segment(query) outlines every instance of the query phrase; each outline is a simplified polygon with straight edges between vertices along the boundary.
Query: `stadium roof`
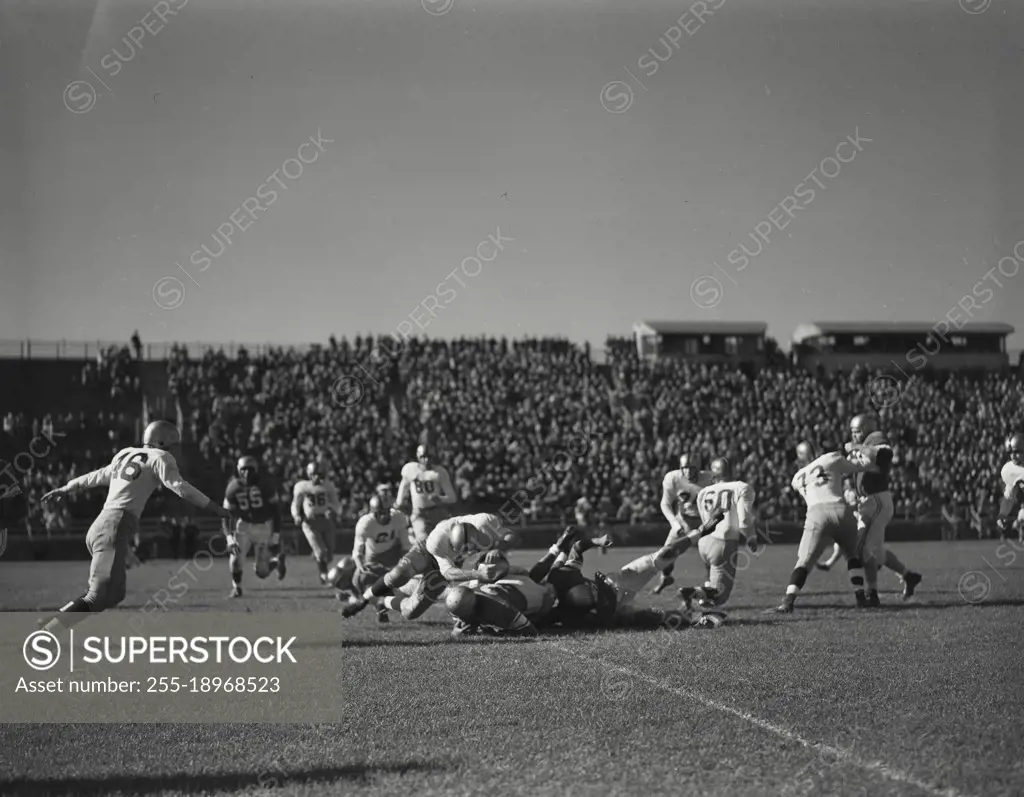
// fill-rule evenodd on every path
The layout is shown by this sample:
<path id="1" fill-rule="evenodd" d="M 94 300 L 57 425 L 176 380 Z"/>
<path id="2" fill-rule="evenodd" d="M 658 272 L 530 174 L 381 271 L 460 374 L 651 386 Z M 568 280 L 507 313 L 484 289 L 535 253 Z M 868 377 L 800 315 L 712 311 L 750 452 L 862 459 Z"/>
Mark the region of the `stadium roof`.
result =
<path id="1" fill-rule="evenodd" d="M 798 326 L 794 331 L 792 338 L 797 343 L 822 335 L 833 334 L 877 334 L 881 333 L 924 334 L 933 332 L 939 324 L 938 322 L 806 322 Z M 995 322 L 990 323 L 969 321 L 956 330 L 951 323 L 948 333 L 998 334 L 1007 335 L 1014 333 L 1014 327 L 1008 324 Z"/>
<path id="2" fill-rule="evenodd" d="M 767 329 L 767 324 L 763 322 L 682 321 L 638 321 L 633 326 L 633 330 L 642 334 L 686 334 L 745 335 L 764 335 Z"/>

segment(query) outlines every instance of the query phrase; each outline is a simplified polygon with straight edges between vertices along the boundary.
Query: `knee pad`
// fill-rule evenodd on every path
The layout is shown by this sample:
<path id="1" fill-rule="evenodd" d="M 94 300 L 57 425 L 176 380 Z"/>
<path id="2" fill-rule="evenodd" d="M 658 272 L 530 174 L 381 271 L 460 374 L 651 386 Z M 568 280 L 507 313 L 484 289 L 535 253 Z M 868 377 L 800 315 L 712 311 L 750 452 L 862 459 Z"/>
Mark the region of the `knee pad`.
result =
<path id="1" fill-rule="evenodd" d="M 445 607 L 452 615 L 467 622 L 472 622 L 474 618 L 476 605 L 476 596 L 470 589 L 463 587 L 457 586 L 449 589 L 445 598 Z"/>

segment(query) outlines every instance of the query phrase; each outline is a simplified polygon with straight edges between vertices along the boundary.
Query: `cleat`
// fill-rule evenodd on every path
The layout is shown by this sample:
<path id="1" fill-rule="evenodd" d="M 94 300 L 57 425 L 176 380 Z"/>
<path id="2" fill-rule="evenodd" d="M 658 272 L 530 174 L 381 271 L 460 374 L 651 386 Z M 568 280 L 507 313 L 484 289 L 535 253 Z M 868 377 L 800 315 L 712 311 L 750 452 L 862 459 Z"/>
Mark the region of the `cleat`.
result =
<path id="1" fill-rule="evenodd" d="M 388 611 L 383 604 L 379 604 L 377 608 L 377 622 L 380 624 L 388 624 L 390 621 Z"/>
<path id="2" fill-rule="evenodd" d="M 675 580 L 673 576 L 663 573 L 659 581 L 653 589 L 652 594 L 658 595 L 669 586 L 673 584 Z"/>
<path id="3" fill-rule="evenodd" d="M 350 618 L 354 616 L 364 609 L 369 603 L 363 598 L 349 599 L 351 600 L 342 608 L 342 616 L 346 618 Z"/>
<path id="4" fill-rule="evenodd" d="M 242 589 L 240 584 L 233 584 L 231 592 L 229 598 L 238 598 L 242 597 L 243 593 Z"/>
<path id="5" fill-rule="evenodd" d="M 868 603 L 867 599 L 863 590 L 857 590 L 855 593 L 856 604 L 857 608 L 868 608 Z"/>
<path id="6" fill-rule="evenodd" d="M 818 562 L 816 565 L 817 568 L 823 571 L 830 571 L 832 565 L 827 562 L 823 563 Z"/>
<path id="7" fill-rule="evenodd" d="M 610 534 L 606 533 L 596 537 L 592 537 L 592 542 L 594 546 L 603 549 L 613 547 L 614 542 Z"/>
<path id="8" fill-rule="evenodd" d="M 576 529 L 572 526 L 567 526 L 559 537 L 555 544 L 562 553 L 568 553 L 578 536 Z"/>
<path id="9" fill-rule="evenodd" d="M 923 578 L 920 574 L 913 572 L 907 572 L 904 582 L 904 586 L 902 596 L 904 601 L 910 600 L 913 596 L 917 587 Z"/>
<path id="10" fill-rule="evenodd" d="M 880 608 L 881 604 L 880 601 L 879 596 L 876 590 L 872 590 L 868 593 L 867 600 L 867 606 L 870 608 Z"/>
<path id="11" fill-rule="evenodd" d="M 344 603 L 349 602 L 358 598 L 359 597 L 350 591 L 346 590 L 341 590 L 336 594 L 336 598 L 339 602 Z"/>
<path id="12" fill-rule="evenodd" d="M 277 572 L 279 580 L 283 580 L 286 575 L 286 558 L 283 553 L 279 555 L 277 562 Z"/>
<path id="13" fill-rule="evenodd" d="M 794 601 L 784 600 L 781 604 L 774 609 L 774 613 L 781 614 L 789 614 L 793 613 L 794 607 Z"/>
<path id="14" fill-rule="evenodd" d="M 727 616 L 723 613 L 709 612 L 703 614 L 695 624 L 695 627 L 702 628 L 719 628 L 724 622 Z"/>

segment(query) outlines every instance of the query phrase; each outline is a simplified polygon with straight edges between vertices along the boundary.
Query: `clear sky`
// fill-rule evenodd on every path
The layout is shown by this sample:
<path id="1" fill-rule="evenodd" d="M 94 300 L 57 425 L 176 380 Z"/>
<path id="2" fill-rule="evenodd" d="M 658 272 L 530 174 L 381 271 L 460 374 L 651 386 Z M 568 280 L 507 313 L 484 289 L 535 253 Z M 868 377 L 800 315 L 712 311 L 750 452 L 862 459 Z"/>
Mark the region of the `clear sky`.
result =
<path id="1" fill-rule="evenodd" d="M 136 327 L 146 340 L 323 342 L 330 334 L 389 333 L 416 315 L 430 336 L 556 334 L 599 344 L 641 318 L 761 320 L 785 344 L 799 320 L 938 320 L 1024 238 L 1024 5 L 1002 0 L 952 0 L 712 0 L 694 5 L 660 0 L 244 0 L 5 1 L 0 8 L 0 235 L 0 338 L 124 339 Z M 1023 328 L 1023 273 L 1002 282 L 973 315 Z M 491 261 L 446 281 L 478 249 Z M 740 243 L 756 255 L 741 271 Z M 769 243 L 749 238 L 761 222 Z M 218 226 L 233 239 L 228 246 L 216 241 Z M 500 232 L 503 248 L 481 244 Z"/>

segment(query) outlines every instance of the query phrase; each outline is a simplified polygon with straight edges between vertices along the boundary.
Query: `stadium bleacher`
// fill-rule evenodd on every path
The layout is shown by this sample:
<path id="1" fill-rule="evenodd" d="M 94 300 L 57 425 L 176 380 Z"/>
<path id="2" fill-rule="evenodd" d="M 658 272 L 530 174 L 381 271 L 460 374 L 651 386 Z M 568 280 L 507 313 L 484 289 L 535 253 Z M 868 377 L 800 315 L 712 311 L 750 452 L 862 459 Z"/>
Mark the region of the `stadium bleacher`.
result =
<path id="1" fill-rule="evenodd" d="M 801 438 L 836 440 L 853 414 L 876 410 L 896 445 L 897 462 L 892 481 L 897 516 L 914 519 L 950 512 L 964 518 L 994 506 L 1006 432 L 1020 426 L 1024 394 L 1017 369 L 979 372 L 929 372 L 916 379 L 893 406 L 873 406 L 870 382 L 879 374 L 860 367 L 844 373 L 804 370 L 780 354 L 758 369 L 680 359 L 641 360 L 631 338 L 609 338 L 603 356 L 563 339 L 412 341 L 392 357 L 382 356 L 392 339 L 358 338 L 302 348 L 216 349 L 208 347 L 194 360 L 183 345 L 146 357 L 140 346 L 107 347 L 91 360 L 0 359 L 6 383 L 21 386 L 1 400 L 4 458 L 9 461 L 47 429 L 59 442 L 21 478 L 30 506 L 30 529 L 58 531 L 72 520 L 58 512 L 44 516 L 36 498 L 84 469 L 104 464 L 113 452 L 135 440 L 147 416 L 176 418 L 184 431 L 183 469 L 200 488 L 217 497 L 241 453 L 256 452 L 288 498 L 291 486 L 309 460 L 320 458 L 343 490 L 346 520 L 353 522 L 379 481 L 394 481 L 426 429 L 464 498 L 481 507 L 499 507 L 539 472 L 547 482 L 525 513 L 534 520 L 559 519 L 578 497 L 585 495 L 614 522 L 658 521 L 661 478 L 685 449 L 730 457 L 756 489 L 762 518 L 794 519 L 800 512 L 798 499 L 788 491 L 794 447 Z M 580 428 L 589 433 L 587 449 L 565 471 L 545 467 Z M 103 496 L 80 498 L 71 505 L 72 518 L 90 518 Z M 176 499 L 155 497 L 147 514 L 155 517 L 173 510 Z M 356 393 L 338 395 L 339 379 L 358 386 Z"/>

